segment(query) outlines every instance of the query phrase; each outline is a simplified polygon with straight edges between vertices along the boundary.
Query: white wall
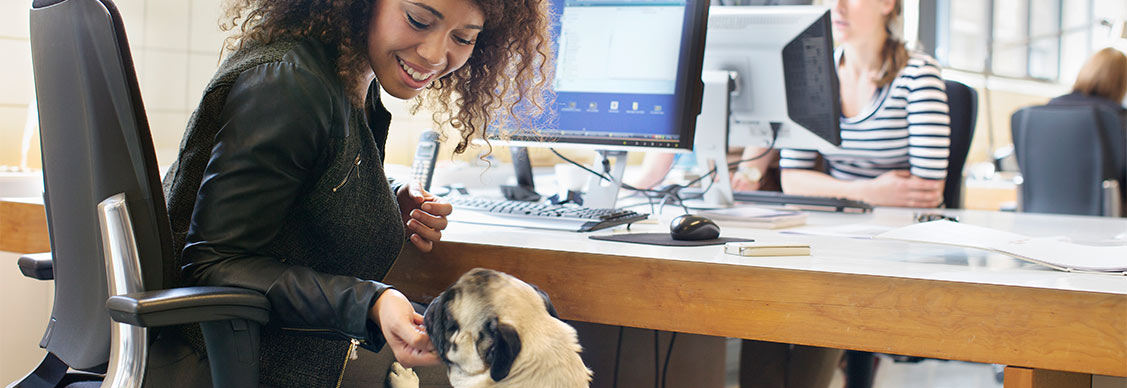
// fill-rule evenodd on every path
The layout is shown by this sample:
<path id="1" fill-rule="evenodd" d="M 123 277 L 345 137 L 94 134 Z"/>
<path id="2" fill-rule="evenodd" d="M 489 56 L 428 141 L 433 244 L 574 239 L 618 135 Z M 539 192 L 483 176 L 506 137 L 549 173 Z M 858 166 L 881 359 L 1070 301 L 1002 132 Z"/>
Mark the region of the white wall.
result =
<path id="1" fill-rule="evenodd" d="M 128 37 L 159 160 L 164 164 L 171 163 L 188 117 L 198 101 L 203 89 L 218 63 L 220 48 L 224 36 L 217 26 L 221 10 L 219 0 L 116 0 L 116 4 L 125 22 Z M 30 56 L 28 12 L 30 1 L 6 0 L 0 2 L 0 51 L 6 59 L 0 62 L 0 106 L 0 166 L 20 164 L 20 141 L 27 116 L 28 103 L 34 98 L 33 79 Z M 28 166 L 39 168 L 38 139 L 34 138 Z"/>
<path id="2" fill-rule="evenodd" d="M 218 63 L 220 46 L 224 37 L 218 29 L 221 0 L 115 0 L 123 17 L 159 159 L 162 164 L 172 163 L 187 120 Z M 24 278 L 16 266 L 17 254 L 0 251 L 0 310 L 8 315 L 0 321 L 0 385 L 5 385 L 24 375 L 37 365 L 45 352 L 37 347 L 49 318 L 53 297 L 53 283 Z M 18 166 L 21 161 L 20 144 L 34 92 L 29 36 L 29 0 L 0 0 L 0 69 L 0 171 L 6 166 Z M 34 133 L 27 164 L 34 169 L 40 166 L 38 136 Z"/>
<path id="3" fill-rule="evenodd" d="M 218 28 L 224 0 L 115 0 L 124 20 L 159 163 L 165 165 L 173 163 L 188 118 L 199 102 L 203 90 L 218 66 L 222 42 L 227 35 Z M 34 98 L 34 91 L 29 39 L 29 0 L 0 0 L 0 59 L 0 118 L 0 171 L 21 164 L 21 138 L 27 119 L 29 102 Z M 408 103 L 385 95 L 384 102 L 395 118 L 388 146 L 388 163 L 409 164 L 418 136 L 422 131 L 433 127 L 429 113 L 424 112 L 414 117 L 408 114 Z M 32 136 L 27 166 L 36 170 L 41 166 L 37 133 Z"/>

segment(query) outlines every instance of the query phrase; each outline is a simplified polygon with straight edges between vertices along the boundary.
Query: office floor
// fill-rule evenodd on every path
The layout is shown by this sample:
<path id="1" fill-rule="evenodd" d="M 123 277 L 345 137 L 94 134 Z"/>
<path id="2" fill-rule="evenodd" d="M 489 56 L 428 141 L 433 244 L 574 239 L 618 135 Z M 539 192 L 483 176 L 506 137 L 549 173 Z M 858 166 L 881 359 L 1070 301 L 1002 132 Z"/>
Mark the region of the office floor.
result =
<path id="1" fill-rule="evenodd" d="M 928 360 L 917 363 L 895 363 L 889 357 L 881 360 L 877 370 L 873 388 L 901 388 L 905 387 L 928 388 L 1001 388 L 1002 384 L 994 379 L 995 371 L 993 365 L 952 361 Z M 738 388 L 738 372 L 739 340 L 729 339 L 726 345 L 726 388 Z M 844 377 L 839 370 L 829 388 L 844 388 Z"/>

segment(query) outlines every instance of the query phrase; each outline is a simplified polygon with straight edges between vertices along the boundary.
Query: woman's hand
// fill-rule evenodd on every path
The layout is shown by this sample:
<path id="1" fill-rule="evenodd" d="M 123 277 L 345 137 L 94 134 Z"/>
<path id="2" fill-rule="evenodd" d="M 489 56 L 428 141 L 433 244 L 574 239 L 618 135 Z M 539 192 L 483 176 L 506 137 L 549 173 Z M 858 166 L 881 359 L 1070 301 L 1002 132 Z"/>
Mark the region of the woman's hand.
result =
<path id="1" fill-rule="evenodd" d="M 778 150 L 755 147 L 745 147 L 736 160 L 740 160 L 739 167 L 731 173 L 731 183 L 733 191 L 752 191 L 759 190 L 765 177 L 764 174 L 769 171 L 772 165 L 776 165 L 779 158 L 779 154 Z M 729 160 L 732 164 L 735 160 Z M 729 154 L 729 159 L 733 156 Z"/>
<path id="2" fill-rule="evenodd" d="M 446 218 L 452 211 L 452 206 L 447 203 L 438 202 L 438 198 L 422 189 L 417 182 L 411 182 L 400 187 L 396 193 L 403 221 L 406 226 L 409 240 L 422 252 L 431 252 L 434 243 L 441 240 L 441 231 L 447 227 L 448 223 Z"/>
<path id="3" fill-rule="evenodd" d="M 914 176 L 907 170 L 893 170 L 885 173 L 869 181 L 865 181 L 866 187 L 863 195 L 864 201 L 880 206 L 892 206 L 922 208 L 933 208 L 942 203 L 943 196 L 944 181 L 925 179 Z"/>
<path id="4" fill-rule="evenodd" d="M 373 306 L 369 313 L 369 319 L 377 322 L 386 341 L 387 346 L 391 347 L 397 361 L 407 367 L 434 365 L 439 363 L 439 359 L 428 336 L 423 327 L 423 316 L 415 312 L 414 308 L 404 295 L 395 289 L 388 289 L 382 293 Z"/>
<path id="5" fill-rule="evenodd" d="M 740 170 L 733 171 L 730 176 L 732 189 L 734 191 L 754 191 L 758 190 L 761 184 L 762 176 L 762 172 L 757 169 L 738 169 Z"/>

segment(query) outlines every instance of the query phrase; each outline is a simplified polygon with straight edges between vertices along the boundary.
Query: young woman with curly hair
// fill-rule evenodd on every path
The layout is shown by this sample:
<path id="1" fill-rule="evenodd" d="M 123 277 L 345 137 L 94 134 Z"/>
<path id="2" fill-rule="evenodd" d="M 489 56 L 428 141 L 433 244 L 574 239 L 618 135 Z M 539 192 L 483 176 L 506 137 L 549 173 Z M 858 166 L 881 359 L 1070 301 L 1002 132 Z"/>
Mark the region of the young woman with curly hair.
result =
<path id="1" fill-rule="evenodd" d="M 461 132 L 455 152 L 463 152 L 471 138 L 482 135 L 488 124 L 504 121 L 517 128 L 532 114 L 513 107 L 543 107 L 551 61 L 546 0 L 238 0 L 228 9 L 229 27 L 238 29 L 226 46 L 231 51 L 210 82 L 184 136 L 178 159 L 164 179 L 182 284 L 246 287 L 264 293 L 272 305 L 270 321 L 261 332 L 260 381 L 265 386 L 321 387 L 341 385 L 347 361 L 359 346 L 377 352 L 386 344 L 399 362 L 410 367 L 438 363 L 426 333 L 419 328 L 422 318 L 402 294 L 381 282 L 406 242 L 427 253 L 440 238 L 452 208 L 412 183 L 392 182 L 385 177 L 382 164 L 391 116 L 380 101 L 381 90 L 399 99 L 415 99 L 415 109 L 425 104 L 433 109 L 435 119 Z M 161 333 L 152 353 L 148 386 L 208 386 L 207 363 L 198 328 L 183 327 Z"/>

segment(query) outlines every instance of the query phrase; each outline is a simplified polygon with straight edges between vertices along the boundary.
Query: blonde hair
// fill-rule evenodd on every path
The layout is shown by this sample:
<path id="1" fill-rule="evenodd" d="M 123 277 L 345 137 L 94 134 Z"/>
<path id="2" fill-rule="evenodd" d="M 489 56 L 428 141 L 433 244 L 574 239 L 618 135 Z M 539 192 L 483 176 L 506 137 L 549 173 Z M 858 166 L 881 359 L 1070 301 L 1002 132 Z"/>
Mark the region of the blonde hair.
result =
<path id="1" fill-rule="evenodd" d="M 887 36 L 881 50 L 882 68 L 879 78 L 874 80 L 878 88 L 891 84 L 905 66 L 910 58 L 910 55 L 905 43 L 902 38 L 903 28 L 903 9 L 902 0 L 894 0 L 894 5 L 892 10 L 885 20 L 885 28 Z"/>
<path id="2" fill-rule="evenodd" d="M 1082 67 L 1073 86 L 1073 91 L 1081 93 L 1085 95 L 1103 97 L 1116 102 L 1122 101 L 1127 93 L 1127 57 L 1117 49 L 1108 47 L 1096 52 Z"/>

